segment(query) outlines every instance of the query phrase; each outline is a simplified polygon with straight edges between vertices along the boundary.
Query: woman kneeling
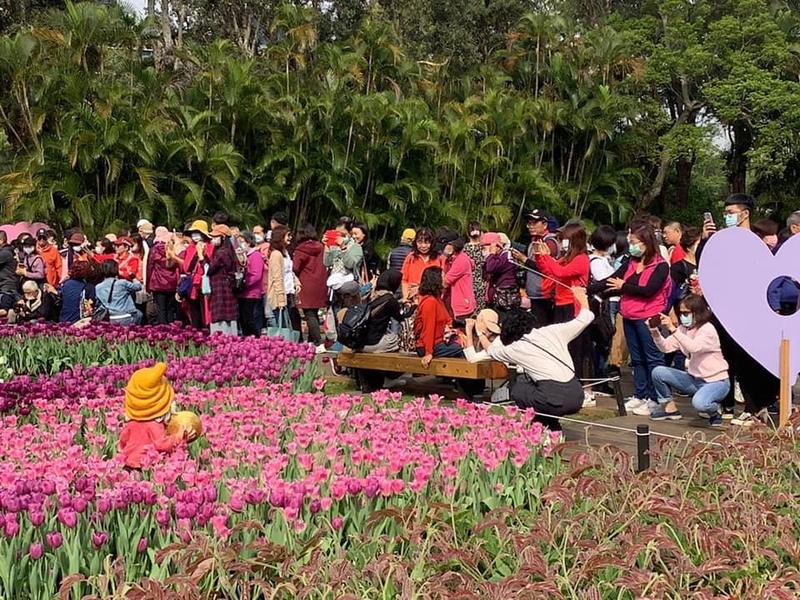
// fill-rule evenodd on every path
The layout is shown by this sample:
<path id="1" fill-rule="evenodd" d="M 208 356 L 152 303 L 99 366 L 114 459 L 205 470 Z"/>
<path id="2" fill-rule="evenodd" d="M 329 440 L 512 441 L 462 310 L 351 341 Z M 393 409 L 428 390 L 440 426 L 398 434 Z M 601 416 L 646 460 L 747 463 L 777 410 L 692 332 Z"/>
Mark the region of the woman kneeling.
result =
<path id="1" fill-rule="evenodd" d="M 692 396 L 692 403 L 700 416 L 708 418 L 710 426 L 722 426 L 720 403 L 728 393 L 730 386 L 727 363 L 722 355 L 718 333 L 710 321 L 711 313 L 706 302 L 701 296 L 691 295 L 681 301 L 679 305 L 680 326 L 676 327 L 668 316 L 662 315 L 661 324 L 672 334 L 664 339 L 659 328 L 651 328 L 651 333 L 656 344 L 662 352 L 682 352 L 687 358 L 687 371 L 663 366 L 656 367 L 651 373 L 658 400 L 659 408 L 650 415 L 652 420 L 677 420 L 682 416 L 672 398 L 672 389 Z"/>

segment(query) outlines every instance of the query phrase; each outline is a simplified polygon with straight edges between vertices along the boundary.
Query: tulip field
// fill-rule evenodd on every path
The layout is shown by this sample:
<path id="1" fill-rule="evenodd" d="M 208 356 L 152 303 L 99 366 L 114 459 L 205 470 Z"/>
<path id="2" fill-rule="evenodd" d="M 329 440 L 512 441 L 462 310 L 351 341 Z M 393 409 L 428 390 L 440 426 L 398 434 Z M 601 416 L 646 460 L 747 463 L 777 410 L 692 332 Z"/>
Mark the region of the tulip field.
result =
<path id="1" fill-rule="evenodd" d="M 574 455 L 569 464 L 560 459 L 558 440 L 523 411 L 429 398 L 403 399 L 399 393 L 328 394 L 311 346 L 270 338 L 251 339 L 211 336 L 175 327 L 94 327 L 82 330 L 36 325 L 0 331 L 0 598 L 426 598 L 795 598 L 800 592 L 800 504 L 795 456 L 800 448 L 792 430 L 779 435 L 756 432 L 750 441 L 724 440 L 719 447 L 696 447 L 672 467 L 634 475 L 627 457 L 611 450 Z M 142 472 L 126 470 L 116 448 L 123 421 L 123 386 L 134 369 L 165 359 L 179 408 L 202 416 L 203 436 L 169 454 L 151 453 Z"/>

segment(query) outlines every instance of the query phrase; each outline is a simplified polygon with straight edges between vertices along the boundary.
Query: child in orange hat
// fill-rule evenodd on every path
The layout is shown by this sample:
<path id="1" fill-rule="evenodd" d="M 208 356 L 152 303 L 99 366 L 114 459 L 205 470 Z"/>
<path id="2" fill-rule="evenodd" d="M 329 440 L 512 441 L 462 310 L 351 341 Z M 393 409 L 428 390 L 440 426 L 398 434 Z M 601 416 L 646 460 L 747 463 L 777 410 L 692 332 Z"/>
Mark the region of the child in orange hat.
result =
<path id="1" fill-rule="evenodd" d="M 125 458 L 126 467 L 133 469 L 141 468 L 142 457 L 150 446 L 161 452 L 170 452 L 187 437 L 184 427 L 178 427 L 171 436 L 166 433 L 166 424 L 170 418 L 173 408 L 174 390 L 165 377 L 167 366 L 159 362 L 152 367 L 140 369 L 133 373 L 126 387 L 125 394 L 125 414 L 128 421 L 121 431 L 119 444 L 121 452 Z"/>

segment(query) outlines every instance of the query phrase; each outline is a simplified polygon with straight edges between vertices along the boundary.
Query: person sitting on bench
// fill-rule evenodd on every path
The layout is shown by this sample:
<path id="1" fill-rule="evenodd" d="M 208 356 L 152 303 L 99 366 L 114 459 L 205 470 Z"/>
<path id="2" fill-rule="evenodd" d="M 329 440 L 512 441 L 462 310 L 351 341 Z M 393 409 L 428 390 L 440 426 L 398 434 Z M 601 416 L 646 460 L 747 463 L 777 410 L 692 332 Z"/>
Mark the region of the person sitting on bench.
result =
<path id="1" fill-rule="evenodd" d="M 557 417 L 577 413 L 582 407 L 584 394 L 568 350 L 568 344 L 582 333 L 595 318 L 589 307 L 585 288 L 573 287 L 572 292 L 580 307 L 579 313 L 573 320 L 563 323 L 540 327 L 531 313 L 520 309 L 510 310 L 502 319 L 500 336 L 491 343 L 486 352 L 492 359 L 519 366 L 523 370 L 511 387 L 510 397 L 519 408 L 533 408 L 537 413 L 535 419 L 554 431 L 561 431 L 561 426 Z"/>
<path id="2" fill-rule="evenodd" d="M 398 332 L 396 328 L 397 324 L 406 318 L 407 314 L 401 310 L 396 294 L 400 287 L 402 276 L 400 272 L 391 269 L 381 273 L 377 280 L 375 290 L 369 303 L 370 307 L 370 315 L 367 324 L 367 330 L 365 344 L 361 351 L 367 353 L 375 353 L 398 352 L 400 346 Z"/>

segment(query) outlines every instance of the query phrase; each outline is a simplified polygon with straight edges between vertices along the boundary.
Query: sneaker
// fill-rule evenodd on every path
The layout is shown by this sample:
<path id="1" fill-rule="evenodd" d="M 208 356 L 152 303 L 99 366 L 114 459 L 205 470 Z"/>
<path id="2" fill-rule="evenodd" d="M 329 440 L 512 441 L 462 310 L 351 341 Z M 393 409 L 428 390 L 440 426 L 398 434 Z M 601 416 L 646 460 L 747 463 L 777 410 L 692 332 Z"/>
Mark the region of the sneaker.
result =
<path id="1" fill-rule="evenodd" d="M 634 396 L 632 396 L 625 399 L 625 408 L 629 411 L 640 407 L 646 404 L 646 401 L 638 398 Z"/>
<path id="2" fill-rule="evenodd" d="M 584 392 L 584 400 L 582 406 L 584 408 L 591 408 L 596 406 L 596 401 L 592 393 L 588 392 Z"/>
<path id="3" fill-rule="evenodd" d="M 321 345 L 316 346 L 315 350 L 316 354 L 322 354 L 327 352 L 327 348 L 324 343 L 320 344 Z"/>
<path id="4" fill-rule="evenodd" d="M 711 417 L 711 413 L 709 413 L 705 411 L 698 411 L 697 413 L 698 417 L 708 419 Z"/>
<path id="5" fill-rule="evenodd" d="M 709 415 L 708 420 L 709 418 L 709 426 L 714 427 L 723 427 L 723 419 L 721 413 L 714 413 L 713 415 Z"/>
<path id="6" fill-rule="evenodd" d="M 767 407 L 767 410 L 768 414 L 773 415 L 779 415 L 779 407 L 777 402 L 776 402 Z"/>
<path id="7" fill-rule="evenodd" d="M 663 407 L 659 406 L 657 409 L 653 410 L 650 414 L 650 419 L 654 421 L 675 420 L 679 420 L 683 417 L 680 412 L 676 410 L 671 412 L 666 411 Z"/>
<path id="8" fill-rule="evenodd" d="M 598 386 L 593 389 L 594 396 L 607 397 L 613 397 L 615 394 L 614 390 L 609 386 Z"/>
<path id="9" fill-rule="evenodd" d="M 632 411 L 634 415 L 643 416 L 649 416 L 655 412 L 659 412 L 659 404 L 654 401 L 650 400 L 638 407 L 633 409 Z"/>
<path id="10" fill-rule="evenodd" d="M 736 426 L 749 427 L 754 425 L 757 419 L 757 416 L 745 411 L 741 413 L 738 417 L 732 419 L 731 424 Z"/>
<path id="11" fill-rule="evenodd" d="M 723 407 L 722 414 L 722 418 L 725 420 L 732 420 L 734 417 L 734 409 L 731 407 Z"/>

